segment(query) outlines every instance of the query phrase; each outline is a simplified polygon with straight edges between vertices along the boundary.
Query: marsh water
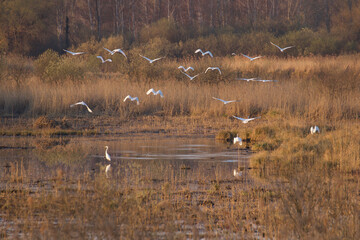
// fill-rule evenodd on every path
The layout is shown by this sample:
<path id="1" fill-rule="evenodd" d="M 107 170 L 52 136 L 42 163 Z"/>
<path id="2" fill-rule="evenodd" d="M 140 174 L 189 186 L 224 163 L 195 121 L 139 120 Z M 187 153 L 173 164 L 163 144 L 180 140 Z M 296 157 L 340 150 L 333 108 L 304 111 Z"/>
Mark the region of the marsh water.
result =
<path id="1" fill-rule="evenodd" d="M 169 180 L 173 178 L 197 181 L 234 179 L 233 170 L 245 166 L 250 154 L 244 146 L 233 145 L 217 141 L 213 138 L 167 137 L 105 137 L 58 137 L 54 138 L 10 137 L 2 137 L 0 147 L 1 178 L 5 179 L 15 164 L 19 171 L 26 173 L 26 177 L 35 181 L 53 177 L 56 171 L 60 172 L 69 180 L 76 180 L 84 174 L 102 174 L 110 162 L 105 159 L 105 146 L 109 146 L 108 152 L 111 156 L 111 169 L 109 177 L 115 178 L 128 179 L 135 177 L 141 178 L 143 177 L 154 180 Z M 136 169 L 136 171 L 129 171 L 129 169 Z"/>

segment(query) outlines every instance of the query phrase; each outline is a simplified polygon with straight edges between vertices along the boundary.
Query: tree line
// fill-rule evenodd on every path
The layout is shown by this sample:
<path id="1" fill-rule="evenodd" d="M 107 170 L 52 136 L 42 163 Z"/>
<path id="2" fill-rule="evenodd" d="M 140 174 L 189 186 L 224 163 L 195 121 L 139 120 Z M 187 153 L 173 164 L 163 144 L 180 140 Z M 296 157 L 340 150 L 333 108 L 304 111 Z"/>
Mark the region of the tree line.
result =
<path id="1" fill-rule="evenodd" d="M 54 0 L 50 1 L 36 0 L 0 0 L 0 53 L 16 53 L 35 56 L 50 48 L 60 51 L 61 49 L 76 46 L 91 39 L 99 41 L 103 38 L 121 35 L 128 46 L 141 40 L 142 32 L 148 27 L 162 19 L 172 22 L 176 28 L 182 34 L 175 34 L 169 40 L 174 42 L 185 41 L 192 38 L 225 32 L 236 34 L 255 32 L 270 32 L 275 36 L 281 36 L 289 32 L 307 28 L 317 32 L 323 32 L 343 39 L 349 44 L 353 44 L 351 50 L 358 50 L 358 43 L 360 39 L 360 7 L 359 0 Z M 157 30 L 151 27 L 152 32 Z"/>

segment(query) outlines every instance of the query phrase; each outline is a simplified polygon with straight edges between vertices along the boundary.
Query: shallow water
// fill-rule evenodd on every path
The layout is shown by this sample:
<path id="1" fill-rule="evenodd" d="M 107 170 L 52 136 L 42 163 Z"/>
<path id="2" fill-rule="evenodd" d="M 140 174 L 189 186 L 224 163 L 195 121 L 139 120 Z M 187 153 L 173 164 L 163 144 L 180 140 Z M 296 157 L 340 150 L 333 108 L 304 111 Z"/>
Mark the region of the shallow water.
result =
<path id="1" fill-rule="evenodd" d="M 139 170 L 137 174 L 153 179 L 164 179 L 179 176 L 185 176 L 187 180 L 214 179 L 220 180 L 233 178 L 233 169 L 244 166 L 247 162 L 250 154 L 244 147 L 226 144 L 219 142 L 212 138 L 197 138 L 157 137 L 106 137 L 82 137 L 58 138 L 2 137 L 0 145 L 0 179 L 4 180 L 14 166 L 26 173 L 26 177 L 34 180 L 45 179 L 54 176 L 54 172 L 60 170 L 69 179 L 76 179 L 84 173 L 89 173 L 93 174 L 105 172 L 105 166 L 110 163 L 104 158 L 105 146 L 110 146 L 108 151 L 111 156 L 111 171 L 112 177 L 126 178 L 131 175 L 128 168 L 135 168 Z M 163 174 L 167 169 L 168 177 Z"/>

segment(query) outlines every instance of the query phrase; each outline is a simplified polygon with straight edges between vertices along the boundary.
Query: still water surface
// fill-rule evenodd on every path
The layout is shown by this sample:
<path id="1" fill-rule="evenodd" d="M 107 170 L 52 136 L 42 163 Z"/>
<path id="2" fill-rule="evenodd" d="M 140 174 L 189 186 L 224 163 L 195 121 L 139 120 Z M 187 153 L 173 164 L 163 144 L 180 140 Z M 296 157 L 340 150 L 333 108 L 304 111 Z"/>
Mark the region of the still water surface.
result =
<path id="1" fill-rule="evenodd" d="M 85 173 L 95 174 L 105 172 L 105 167 L 110 163 L 104 158 L 105 146 L 110 146 L 108 151 L 111 156 L 111 171 L 112 177 L 126 177 L 132 173 L 127 170 L 134 167 L 138 169 L 136 174 L 154 179 L 161 179 L 172 178 L 180 175 L 188 180 L 201 178 L 211 180 L 215 178 L 219 180 L 233 178 L 233 169 L 245 166 L 250 155 L 245 148 L 219 142 L 212 138 L 193 138 L 187 137 L 183 138 L 171 137 L 105 137 L 42 138 L 18 137 L 1 137 L 0 149 L 1 178 L 5 178 L 14 164 L 23 168 L 27 178 L 42 179 L 53 176 L 55 171 L 61 170 L 69 179 L 75 179 Z"/>

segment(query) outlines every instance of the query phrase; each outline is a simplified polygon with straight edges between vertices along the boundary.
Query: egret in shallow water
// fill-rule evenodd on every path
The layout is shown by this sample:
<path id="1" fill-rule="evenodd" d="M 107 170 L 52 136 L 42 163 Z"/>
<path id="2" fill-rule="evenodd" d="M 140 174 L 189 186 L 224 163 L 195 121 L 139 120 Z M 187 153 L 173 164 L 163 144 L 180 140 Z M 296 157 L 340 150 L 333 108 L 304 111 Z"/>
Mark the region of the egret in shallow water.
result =
<path id="1" fill-rule="evenodd" d="M 102 63 L 109 62 L 113 62 L 111 61 L 113 60 L 109 59 L 104 60 L 102 56 L 97 56 L 97 58 L 101 59 Z"/>
<path id="2" fill-rule="evenodd" d="M 242 53 L 241 53 L 243 56 L 247 58 L 251 61 L 253 61 L 262 57 L 264 56 L 262 56 L 250 57 Z"/>
<path id="3" fill-rule="evenodd" d="M 311 134 L 320 133 L 320 131 L 319 127 L 315 125 L 316 126 L 311 126 L 310 131 Z"/>
<path id="4" fill-rule="evenodd" d="M 148 63 L 152 63 L 161 59 L 165 58 L 166 57 L 162 57 L 154 59 L 150 59 L 146 57 L 139 54 L 139 55 L 148 61 L 150 62 Z"/>
<path id="5" fill-rule="evenodd" d="M 105 159 L 109 161 L 111 161 L 111 158 L 108 152 L 108 146 L 105 146 Z"/>
<path id="6" fill-rule="evenodd" d="M 78 102 L 74 104 L 71 104 L 70 107 L 73 107 L 77 105 L 82 105 L 86 106 L 87 110 L 91 113 L 92 113 L 92 111 L 84 101 L 80 101 L 82 102 Z"/>
<path id="7" fill-rule="evenodd" d="M 123 101 L 125 102 L 128 98 L 129 99 L 132 101 L 137 101 L 137 105 L 139 105 L 139 101 L 138 97 L 132 97 L 129 95 L 127 95 L 124 99 Z"/>
<path id="8" fill-rule="evenodd" d="M 270 43 L 276 47 L 282 52 L 283 52 L 288 49 L 292 48 L 295 46 L 290 46 L 283 48 L 282 48 L 275 44 L 271 42 Z"/>
<path id="9" fill-rule="evenodd" d="M 242 121 L 244 124 L 248 123 L 250 121 L 261 118 L 261 116 L 252 118 L 247 118 L 247 119 L 239 117 L 233 116 L 235 118 Z"/>
<path id="10" fill-rule="evenodd" d="M 126 54 L 120 49 L 108 50 L 110 49 L 105 48 L 104 49 L 110 53 L 112 55 L 114 55 L 116 53 L 120 53 L 126 58 L 127 58 Z"/>
<path id="11" fill-rule="evenodd" d="M 221 99 L 213 97 L 212 96 L 213 99 L 218 100 L 224 103 L 224 105 L 235 102 L 239 102 L 239 100 L 230 100 L 228 101 Z"/>
<path id="12" fill-rule="evenodd" d="M 150 89 L 145 93 L 148 95 L 151 93 L 153 93 L 153 95 L 158 95 L 158 93 L 161 97 L 162 99 L 164 97 L 162 91 L 160 90 L 156 91 L 152 88 Z"/>
<path id="13" fill-rule="evenodd" d="M 81 55 L 86 53 L 84 52 L 74 52 L 67 50 L 64 49 L 62 50 L 68 53 L 69 53 L 74 56 L 75 55 Z"/>
<path id="14" fill-rule="evenodd" d="M 233 140 L 233 144 L 239 143 L 239 145 L 242 145 L 242 139 L 241 138 L 237 136 L 237 138 L 236 136 Z"/>
<path id="15" fill-rule="evenodd" d="M 233 173 L 234 177 L 241 177 L 242 175 L 242 171 L 238 171 L 235 169 L 234 168 Z"/>
<path id="16" fill-rule="evenodd" d="M 209 51 L 204 52 L 200 49 L 198 49 L 194 52 L 196 53 L 200 53 L 199 52 L 203 55 L 201 56 L 205 56 L 207 54 L 211 57 L 213 57 L 212 53 Z"/>

